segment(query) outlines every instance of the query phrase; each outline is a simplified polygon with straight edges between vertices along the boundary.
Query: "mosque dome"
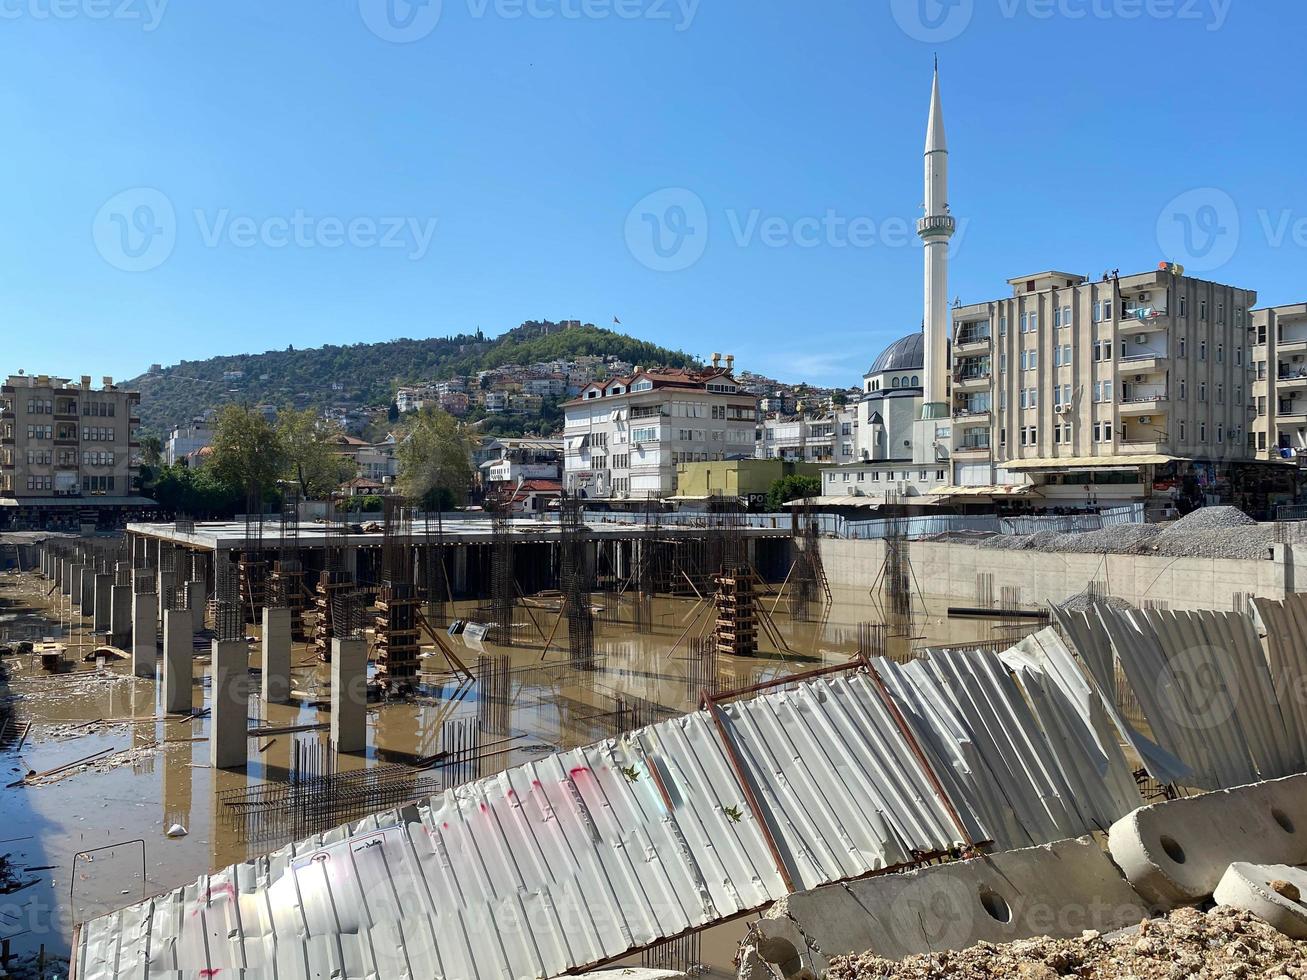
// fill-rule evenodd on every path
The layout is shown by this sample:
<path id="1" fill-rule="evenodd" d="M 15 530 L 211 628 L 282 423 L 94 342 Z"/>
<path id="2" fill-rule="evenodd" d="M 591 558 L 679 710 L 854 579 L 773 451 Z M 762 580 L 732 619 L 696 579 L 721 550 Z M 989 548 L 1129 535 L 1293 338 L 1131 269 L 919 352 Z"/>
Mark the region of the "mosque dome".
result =
<path id="1" fill-rule="evenodd" d="M 924 334 L 919 330 L 895 341 L 883 350 L 867 371 L 868 375 L 899 371 L 922 371 L 924 366 Z"/>

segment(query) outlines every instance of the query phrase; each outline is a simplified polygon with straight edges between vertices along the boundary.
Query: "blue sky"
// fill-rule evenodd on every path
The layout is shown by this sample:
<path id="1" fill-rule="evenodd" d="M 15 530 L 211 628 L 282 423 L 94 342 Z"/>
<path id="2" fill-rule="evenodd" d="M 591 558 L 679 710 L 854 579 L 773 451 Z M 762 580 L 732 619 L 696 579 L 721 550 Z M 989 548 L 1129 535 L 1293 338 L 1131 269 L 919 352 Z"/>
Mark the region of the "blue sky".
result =
<path id="1" fill-rule="evenodd" d="M 1263 304 L 1307 300 L 1307 135 L 1301 125 L 1307 66 L 1295 48 L 1307 29 L 1307 6 L 1296 0 L 570 0 L 314 0 L 0 0 L 2 195 L 0 369 L 128 377 L 160 362 L 263 349 L 507 329 L 528 318 L 580 318 L 701 354 L 735 352 L 738 364 L 790 380 L 853 384 L 882 345 L 917 326 L 921 318 L 920 252 L 908 231 L 921 206 L 921 156 L 933 53 L 940 57 L 952 170 L 951 206 L 961 222 L 950 291 L 970 303 L 1004 294 L 1006 278 L 1040 269 L 1140 271 L 1170 257 L 1218 280 L 1258 289 Z"/>

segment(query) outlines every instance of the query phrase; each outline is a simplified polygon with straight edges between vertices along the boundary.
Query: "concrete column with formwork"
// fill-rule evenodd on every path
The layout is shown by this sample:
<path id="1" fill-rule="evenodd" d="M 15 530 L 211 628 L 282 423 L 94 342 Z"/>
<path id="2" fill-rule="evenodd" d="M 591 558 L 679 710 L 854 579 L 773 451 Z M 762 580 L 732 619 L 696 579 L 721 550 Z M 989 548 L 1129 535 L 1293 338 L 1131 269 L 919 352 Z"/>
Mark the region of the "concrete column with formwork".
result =
<path id="1" fill-rule="evenodd" d="M 131 642 L 133 630 L 133 589 L 131 584 L 116 584 L 112 585 L 111 596 L 109 628 L 111 645 L 126 650 Z"/>
<path id="2" fill-rule="evenodd" d="M 337 752 L 349 753 L 362 752 L 366 747 L 367 681 L 367 662 L 366 639 L 360 638 L 332 638 L 330 736 Z"/>
<path id="3" fill-rule="evenodd" d="M 96 570 L 93 565 L 87 564 L 83 569 L 78 589 L 78 602 L 81 615 L 86 616 L 93 616 L 94 610 L 95 586 Z"/>
<path id="4" fill-rule="evenodd" d="M 115 576 L 112 572 L 100 572 L 95 575 L 94 582 L 93 613 L 93 632 L 102 634 L 109 633 L 111 628 L 112 600 Z"/>
<path id="5" fill-rule="evenodd" d="M 452 552 L 452 582 L 453 592 L 458 595 L 464 595 L 467 590 L 468 568 L 468 546 L 464 544 L 454 548 Z"/>
<path id="6" fill-rule="evenodd" d="M 292 645 L 291 628 L 291 610 L 287 607 L 265 607 L 262 614 L 262 699 L 268 703 L 286 703 L 290 700 L 291 680 L 290 674 Z"/>
<path id="7" fill-rule="evenodd" d="M 211 683 L 211 707 L 209 733 L 210 763 L 213 768 L 228 769 L 243 768 L 247 763 L 248 713 L 247 698 L 248 666 L 248 645 L 244 640 L 222 641 L 215 639 L 212 644 Z"/>
<path id="8" fill-rule="evenodd" d="M 192 709 L 193 663 L 193 639 L 191 611 L 185 609 L 175 610 L 170 609 L 163 612 L 163 711 L 170 714 L 189 713 Z"/>
<path id="9" fill-rule="evenodd" d="M 157 673 L 158 623 L 158 596 L 153 593 L 145 593 L 137 592 L 132 595 L 132 635 L 131 639 L 132 671 L 135 677 L 154 678 Z"/>

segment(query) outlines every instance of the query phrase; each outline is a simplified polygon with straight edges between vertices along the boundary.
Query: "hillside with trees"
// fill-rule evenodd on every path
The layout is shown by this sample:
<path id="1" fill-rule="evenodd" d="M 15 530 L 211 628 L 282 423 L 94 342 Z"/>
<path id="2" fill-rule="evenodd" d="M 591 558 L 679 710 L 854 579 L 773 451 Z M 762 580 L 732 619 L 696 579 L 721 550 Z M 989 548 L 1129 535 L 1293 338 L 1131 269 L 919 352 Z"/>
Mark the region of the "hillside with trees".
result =
<path id="1" fill-rule="evenodd" d="M 187 361 L 126 381 L 126 386 L 141 391 L 142 428 L 147 433 L 160 435 L 209 409 L 229 404 L 255 405 L 263 403 L 300 408 L 386 405 L 400 385 L 433 381 L 514 364 L 524 364 L 589 355 L 612 356 L 636 364 L 684 367 L 696 363 L 689 355 L 590 324 L 574 325 L 530 320 L 492 339 L 479 331 L 442 338 L 398 339 L 388 342 L 282 350 Z"/>

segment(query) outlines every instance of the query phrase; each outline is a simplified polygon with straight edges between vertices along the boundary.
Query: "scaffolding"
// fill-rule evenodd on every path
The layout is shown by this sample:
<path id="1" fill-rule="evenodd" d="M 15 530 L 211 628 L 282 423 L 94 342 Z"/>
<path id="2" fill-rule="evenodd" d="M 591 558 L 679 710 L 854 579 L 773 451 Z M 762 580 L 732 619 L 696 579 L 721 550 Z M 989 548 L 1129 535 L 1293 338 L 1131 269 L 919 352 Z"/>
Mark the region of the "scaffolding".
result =
<path id="1" fill-rule="evenodd" d="M 413 512 L 411 503 L 403 498 L 389 497 L 383 501 L 382 581 L 377 600 L 376 633 L 376 675 L 379 682 L 392 693 L 410 690 L 416 683 L 420 657 L 419 600 L 413 578 L 412 530 Z"/>
<path id="2" fill-rule="evenodd" d="M 242 611 L 241 582 L 238 567 L 229 560 L 220 559 L 215 562 L 215 599 L 213 609 L 215 639 L 221 642 L 241 641 L 245 639 L 245 619 Z"/>
<path id="3" fill-rule="evenodd" d="M 813 518 L 810 506 L 805 503 L 802 514 L 800 545 L 792 570 L 790 611 L 795 622 L 807 622 L 811 620 L 814 604 L 820 604 L 823 610 L 833 603 L 833 597 L 821 557 L 817 522 Z"/>
<path id="4" fill-rule="evenodd" d="M 502 647 L 513 647 L 517 595 L 514 560 L 515 552 L 507 506 L 505 501 L 487 505 L 492 507 L 492 550 L 490 574 L 490 604 L 487 617 L 492 625 L 489 635 L 491 641 Z"/>
<path id="5" fill-rule="evenodd" d="M 902 638 L 912 637 L 914 629 L 913 575 L 904 521 L 890 518 L 887 522 L 883 566 L 871 593 L 880 608 L 888 636 Z M 886 493 L 886 511 L 895 514 L 899 501 L 899 493 L 893 491 Z"/>
<path id="6" fill-rule="evenodd" d="M 353 576 L 346 568 L 347 545 L 345 524 L 339 522 L 333 508 L 329 508 L 329 513 L 324 530 L 324 568 L 319 577 L 314 594 L 315 617 L 313 635 L 313 643 L 319 660 L 329 663 L 331 656 L 331 642 L 333 638 L 343 638 L 360 634 L 362 623 L 356 621 L 360 605 Z"/>
<path id="7" fill-rule="evenodd" d="M 428 624 L 433 628 L 446 626 L 446 602 L 452 602 L 452 593 L 448 577 L 442 512 L 435 515 L 435 530 L 433 535 L 433 524 L 430 514 L 426 515 L 424 522 L 423 572 L 422 577 L 425 605 L 425 617 Z"/>

